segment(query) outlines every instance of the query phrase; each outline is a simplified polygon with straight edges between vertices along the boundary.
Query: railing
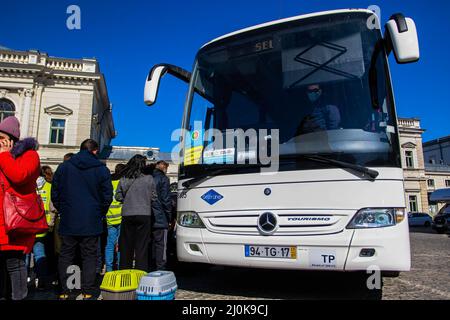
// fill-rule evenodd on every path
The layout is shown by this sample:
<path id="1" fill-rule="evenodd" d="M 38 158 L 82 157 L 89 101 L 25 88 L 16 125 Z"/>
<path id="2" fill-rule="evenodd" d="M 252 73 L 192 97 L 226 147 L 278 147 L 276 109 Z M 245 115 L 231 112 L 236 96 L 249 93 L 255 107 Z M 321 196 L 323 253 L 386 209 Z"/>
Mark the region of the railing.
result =
<path id="1" fill-rule="evenodd" d="M 86 72 L 91 73 L 95 73 L 97 70 L 97 64 L 95 59 L 84 59 L 80 60 L 70 59 L 65 59 L 49 57 L 45 54 L 41 54 L 38 52 L 13 51 L 5 50 L 0 50 L 0 62 L 18 64 L 31 64 L 43 66 L 47 68 L 59 71 Z"/>
<path id="2" fill-rule="evenodd" d="M 420 120 L 418 119 L 398 119 L 398 123 L 400 127 L 407 127 L 420 128 Z"/>
<path id="3" fill-rule="evenodd" d="M 51 59 L 47 59 L 46 66 L 48 68 L 50 68 L 56 70 L 72 71 L 81 72 L 83 71 L 83 63 L 80 62 L 80 63 L 68 61 L 60 60 L 54 60 L 50 58 Z"/>
<path id="4" fill-rule="evenodd" d="M 0 62 L 15 63 L 22 64 L 26 64 L 29 62 L 29 58 L 28 54 L 15 53 L 5 52 L 0 52 Z"/>

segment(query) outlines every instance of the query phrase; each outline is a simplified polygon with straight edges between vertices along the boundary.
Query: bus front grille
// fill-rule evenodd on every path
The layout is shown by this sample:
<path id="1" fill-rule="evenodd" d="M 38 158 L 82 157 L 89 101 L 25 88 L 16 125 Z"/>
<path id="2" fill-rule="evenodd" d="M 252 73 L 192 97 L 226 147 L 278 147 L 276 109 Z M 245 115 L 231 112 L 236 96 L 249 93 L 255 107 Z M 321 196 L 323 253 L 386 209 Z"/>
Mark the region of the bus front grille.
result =
<path id="1" fill-rule="evenodd" d="M 274 213 L 276 220 L 276 226 L 272 235 L 278 236 L 330 234 L 339 232 L 343 230 L 349 221 L 353 212 L 340 212 L 332 214 L 328 213 L 308 212 L 297 213 L 293 212 Z M 202 219 L 210 232 L 225 234 L 254 235 L 261 235 L 258 224 L 261 213 L 249 213 L 235 214 L 215 213 L 202 215 Z"/>

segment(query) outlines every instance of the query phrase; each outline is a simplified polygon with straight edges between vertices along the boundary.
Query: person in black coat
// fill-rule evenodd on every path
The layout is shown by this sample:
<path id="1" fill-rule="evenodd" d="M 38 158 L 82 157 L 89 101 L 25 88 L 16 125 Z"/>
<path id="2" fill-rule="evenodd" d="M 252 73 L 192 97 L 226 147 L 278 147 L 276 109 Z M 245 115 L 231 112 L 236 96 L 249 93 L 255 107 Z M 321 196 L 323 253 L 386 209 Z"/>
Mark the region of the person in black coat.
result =
<path id="1" fill-rule="evenodd" d="M 157 200 L 152 205 L 152 215 L 153 220 L 152 227 L 152 269 L 157 270 L 165 270 L 167 261 L 167 236 L 172 213 L 172 202 L 170 190 L 170 183 L 169 179 L 166 175 L 169 164 L 163 160 L 156 162 L 156 166 L 153 172 L 153 177 L 156 188 Z"/>
<path id="2" fill-rule="evenodd" d="M 95 287 L 97 252 L 99 237 L 103 232 L 103 221 L 112 201 L 113 193 L 110 172 L 106 167 L 97 157 L 99 149 L 98 143 L 90 138 L 81 143 L 80 152 L 60 165 L 54 175 L 51 195 L 52 201 L 60 216 L 59 234 L 62 240 L 61 250 L 59 260 L 59 271 L 62 290 L 61 299 L 67 299 L 69 290 L 67 286 L 68 275 L 67 268 L 73 264 L 78 245 L 81 253 L 82 267 L 81 288 L 84 299 L 91 299 L 97 291 Z"/>

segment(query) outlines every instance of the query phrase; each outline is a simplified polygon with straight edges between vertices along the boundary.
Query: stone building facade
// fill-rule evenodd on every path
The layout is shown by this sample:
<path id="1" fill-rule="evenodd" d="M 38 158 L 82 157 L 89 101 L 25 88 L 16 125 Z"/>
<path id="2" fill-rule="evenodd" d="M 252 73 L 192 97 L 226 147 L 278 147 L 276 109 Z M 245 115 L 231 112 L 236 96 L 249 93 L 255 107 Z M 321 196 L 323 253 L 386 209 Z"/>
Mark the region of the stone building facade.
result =
<path id="1" fill-rule="evenodd" d="M 402 166 L 404 169 L 405 200 L 407 205 L 407 210 L 413 212 L 427 212 L 428 210 L 427 180 L 425 174 L 425 165 L 422 144 L 422 135 L 425 130 L 421 128 L 419 119 L 415 118 L 400 118 L 398 121 L 402 161 Z"/>
<path id="2" fill-rule="evenodd" d="M 420 119 L 414 118 L 400 118 L 398 121 L 399 126 L 402 163 L 404 170 L 404 174 L 405 198 L 407 206 L 407 210 L 413 212 L 415 211 L 429 213 L 435 215 L 442 205 L 435 203 L 430 203 L 429 197 L 432 192 L 438 189 L 450 187 L 450 166 L 445 164 L 441 160 L 439 164 L 432 160 L 433 155 L 437 156 L 435 142 L 438 141 L 443 142 L 444 138 L 423 143 L 422 139 L 422 135 L 425 130 L 421 128 Z"/>
<path id="3" fill-rule="evenodd" d="M 449 166 L 450 164 L 450 135 L 444 137 L 432 140 L 424 143 L 423 145 L 425 160 L 426 163 L 433 164 Z"/>
<path id="4" fill-rule="evenodd" d="M 54 168 L 61 162 L 64 154 L 71 152 L 77 152 L 82 141 L 87 138 L 92 138 L 99 142 L 102 149 L 110 145 L 112 140 L 116 135 L 106 83 L 104 76 L 100 71 L 98 61 L 94 59 L 69 59 L 52 57 L 45 53 L 33 50 L 27 51 L 19 51 L 2 48 L 0 52 L 0 120 L 9 115 L 15 115 L 21 123 L 21 138 L 29 136 L 36 137 L 40 143 L 39 152 L 42 164 L 50 165 Z"/>

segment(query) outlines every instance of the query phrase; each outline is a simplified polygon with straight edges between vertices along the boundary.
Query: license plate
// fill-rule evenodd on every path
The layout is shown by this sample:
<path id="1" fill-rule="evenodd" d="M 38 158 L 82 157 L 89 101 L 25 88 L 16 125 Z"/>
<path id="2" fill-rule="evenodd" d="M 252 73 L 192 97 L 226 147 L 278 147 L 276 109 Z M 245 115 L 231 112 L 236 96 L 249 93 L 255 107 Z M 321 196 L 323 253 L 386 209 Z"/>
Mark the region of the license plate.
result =
<path id="1" fill-rule="evenodd" d="M 272 258 L 297 259 L 297 251 L 295 246 L 286 246 L 288 247 L 280 246 L 263 246 L 245 245 L 245 257 L 253 257 Z"/>

